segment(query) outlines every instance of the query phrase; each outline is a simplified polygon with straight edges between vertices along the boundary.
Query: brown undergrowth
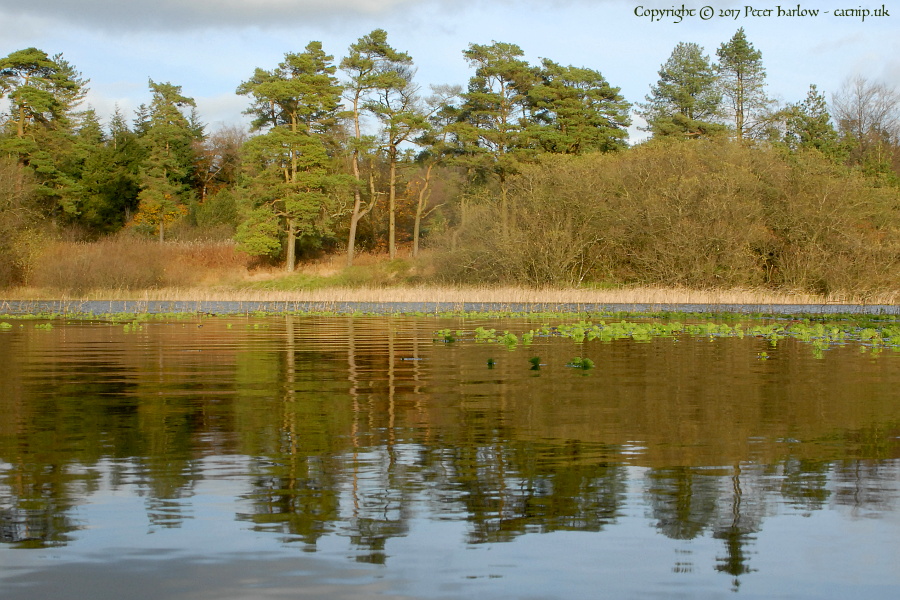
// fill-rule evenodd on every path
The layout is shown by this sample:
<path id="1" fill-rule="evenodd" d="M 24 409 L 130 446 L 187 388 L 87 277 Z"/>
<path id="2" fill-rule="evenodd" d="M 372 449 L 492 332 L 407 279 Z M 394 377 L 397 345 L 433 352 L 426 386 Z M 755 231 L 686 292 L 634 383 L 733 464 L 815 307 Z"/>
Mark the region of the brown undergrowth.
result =
<path id="1" fill-rule="evenodd" d="M 359 255 L 353 267 L 346 267 L 344 254 L 336 254 L 301 263 L 296 272 L 288 274 L 275 265 L 263 264 L 235 250 L 229 242 L 166 242 L 120 237 L 89 243 L 56 241 L 47 245 L 34 262 L 26 285 L 0 291 L 0 296 L 9 300 L 181 300 L 357 302 L 533 303 L 553 305 L 568 304 L 702 304 L 706 305 L 849 304 L 900 304 L 900 290 L 831 290 L 826 293 L 763 286 L 751 287 L 735 286 L 699 289 L 681 285 L 645 284 L 617 285 L 565 285 L 540 286 L 497 282 L 474 284 L 452 282 L 435 269 L 436 255 L 425 252 L 418 260 L 366 254 Z"/>

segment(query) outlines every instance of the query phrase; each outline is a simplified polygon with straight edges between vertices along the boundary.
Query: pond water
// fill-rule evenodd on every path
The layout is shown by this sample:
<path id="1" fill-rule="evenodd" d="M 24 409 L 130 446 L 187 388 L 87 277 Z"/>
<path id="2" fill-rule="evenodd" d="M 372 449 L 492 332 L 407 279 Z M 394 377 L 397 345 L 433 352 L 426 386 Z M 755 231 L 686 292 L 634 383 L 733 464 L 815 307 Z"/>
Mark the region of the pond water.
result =
<path id="1" fill-rule="evenodd" d="M 0 328 L 0 598 L 183 599 L 303 598 L 484 599 L 657 598 L 896 598 L 900 593 L 900 359 L 896 344 L 873 344 L 869 335 L 815 348 L 807 338 L 704 334 L 574 340 L 549 327 L 525 344 L 522 334 L 545 324 L 540 318 L 494 319 L 379 316 L 190 317 L 125 322 L 95 320 L 11 320 Z M 477 327 L 513 331 L 518 343 L 474 339 Z"/>

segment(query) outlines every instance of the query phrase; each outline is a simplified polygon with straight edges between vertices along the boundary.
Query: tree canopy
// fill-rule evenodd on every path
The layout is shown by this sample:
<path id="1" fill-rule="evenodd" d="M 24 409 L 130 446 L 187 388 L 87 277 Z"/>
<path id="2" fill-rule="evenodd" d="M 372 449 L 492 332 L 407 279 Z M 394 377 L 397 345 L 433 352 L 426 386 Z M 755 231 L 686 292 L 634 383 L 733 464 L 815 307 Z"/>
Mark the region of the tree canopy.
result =
<path id="1" fill-rule="evenodd" d="M 654 136 L 673 137 L 702 137 L 722 131 L 723 97 L 715 67 L 699 45 L 694 43 L 679 43 L 659 71 L 659 81 L 651 87 L 651 94 L 646 97 L 647 103 L 640 106 L 639 113 L 648 121 L 648 129 Z"/>

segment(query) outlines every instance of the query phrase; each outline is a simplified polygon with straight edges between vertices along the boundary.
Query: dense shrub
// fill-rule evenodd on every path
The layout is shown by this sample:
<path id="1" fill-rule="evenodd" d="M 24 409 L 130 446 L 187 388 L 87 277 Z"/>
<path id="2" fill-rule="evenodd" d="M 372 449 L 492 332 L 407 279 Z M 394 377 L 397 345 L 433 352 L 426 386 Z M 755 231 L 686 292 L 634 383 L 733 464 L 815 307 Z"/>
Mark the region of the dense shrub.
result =
<path id="1" fill-rule="evenodd" d="M 473 217 L 454 233 L 454 244 L 445 244 L 439 272 L 455 281 L 475 280 L 533 284 L 569 284 L 594 281 L 685 286 L 695 288 L 771 286 L 818 292 L 850 290 L 858 293 L 900 287 L 900 193 L 894 188 L 882 187 L 816 154 L 789 155 L 774 149 L 724 141 L 648 142 L 625 153 L 577 157 L 555 156 L 526 168 L 510 182 L 510 227 L 504 233 L 496 207 L 488 202 L 468 210 Z"/>
<path id="2" fill-rule="evenodd" d="M 6 157 L 0 157 L 0 288 L 20 284 L 27 278 L 36 250 L 40 246 L 43 235 L 38 228 L 39 219 L 30 207 L 33 203 L 32 193 L 33 187 L 30 175 L 18 167 L 15 161 Z"/>

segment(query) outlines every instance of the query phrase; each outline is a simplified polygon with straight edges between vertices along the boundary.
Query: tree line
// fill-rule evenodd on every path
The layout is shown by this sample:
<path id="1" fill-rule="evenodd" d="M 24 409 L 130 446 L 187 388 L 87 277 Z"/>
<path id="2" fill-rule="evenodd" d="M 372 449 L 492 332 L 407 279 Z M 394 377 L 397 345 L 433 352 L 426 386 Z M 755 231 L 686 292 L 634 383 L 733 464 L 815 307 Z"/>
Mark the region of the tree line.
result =
<path id="1" fill-rule="evenodd" d="M 250 132 L 234 126 L 208 132 L 191 98 L 176 84 L 149 80 L 150 101 L 129 117 L 117 109 L 105 125 L 91 108 L 82 108 L 89 81 L 63 57 L 29 47 L 0 59 L 0 98 L 6 98 L 8 110 L 0 118 L 0 248 L 6 256 L 7 280 L 27 277 L 27 262 L 47 235 L 66 234 L 88 240 L 124 230 L 165 240 L 192 232 L 233 237 L 244 252 L 282 262 L 292 272 L 299 257 L 322 251 L 344 251 L 349 266 L 360 248 L 386 250 L 393 259 L 404 244 L 416 255 L 425 236 L 453 247 L 471 232 L 479 207 L 490 206 L 498 237 L 509 241 L 516 232 L 521 172 L 549 157 L 633 153 L 627 138 L 634 114 L 644 119 L 651 141 L 735 140 L 752 148 L 776 149 L 786 156 L 815 151 L 833 164 L 862 172 L 879 186 L 897 187 L 900 168 L 900 93 L 862 78 L 849 80 L 829 101 L 813 84 L 804 100 L 781 107 L 767 95 L 762 56 L 740 29 L 716 50 L 716 62 L 696 43 L 679 43 L 662 66 L 644 102 L 632 104 L 595 69 L 559 64 L 547 58 L 530 65 L 520 47 L 511 43 L 471 44 L 462 53 L 472 70 L 467 86 L 434 86 L 427 95 L 416 83 L 413 57 L 389 44 L 385 30 L 377 29 L 355 41 L 339 61 L 315 41 L 268 68 L 258 68 L 236 87 L 236 93 L 247 98 Z"/>

